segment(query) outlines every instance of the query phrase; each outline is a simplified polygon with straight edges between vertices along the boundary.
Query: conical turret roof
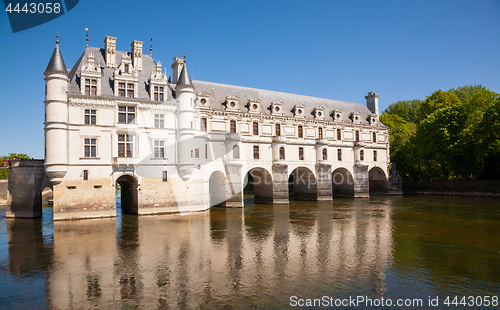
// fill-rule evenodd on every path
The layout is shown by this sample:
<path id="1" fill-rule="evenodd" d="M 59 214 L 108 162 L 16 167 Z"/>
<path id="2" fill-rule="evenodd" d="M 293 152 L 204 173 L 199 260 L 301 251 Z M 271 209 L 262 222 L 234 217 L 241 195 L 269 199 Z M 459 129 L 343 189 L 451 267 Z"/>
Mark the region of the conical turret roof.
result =
<path id="1" fill-rule="evenodd" d="M 58 44 L 57 43 L 53 53 L 48 65 L 44 73 L 46 75 L 49 73 L 61 73 L 68 74 L 66 67 L 59 48 Z"/>
<path id="2" fill-rule="evenodd" d="M 190 77 L 187 69 L 186 65 L 184 65 L 180 74 L 176 85 L 179 86 L 188 86 L 194 88 Z"/>

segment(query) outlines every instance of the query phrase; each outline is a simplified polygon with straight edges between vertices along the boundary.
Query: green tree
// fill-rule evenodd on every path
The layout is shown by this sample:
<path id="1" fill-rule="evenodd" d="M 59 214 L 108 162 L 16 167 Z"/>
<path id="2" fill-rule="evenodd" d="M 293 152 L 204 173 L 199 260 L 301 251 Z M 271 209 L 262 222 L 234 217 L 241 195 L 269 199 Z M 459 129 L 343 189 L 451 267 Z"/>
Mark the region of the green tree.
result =
<path id="1" fill-rule="evenodd" d="M 473 85 L 475 86 L 470 85 L 456 88 L 452 88 L 448 91 L 451 93 L 457 95 L 458 98 L 462 101 L 466 100 L 467 99 L 474 94 L 480 92 L 488 90 L 486 89 L 488 88 L 484 87 L 480 84 L 478 85 Z"/>
<path id="2" fill-rule="evenodd" d="M 0 166 L 3 166 L 4 164 L 4 159 L 11 160 L 20 159 L 24 159 L 28 160 L 32 158 L 27 155 L 28 154 L 24 154 L 10 153 L 9 155 L 1 156 L 0 159 Z M 0 169 L 0 179 L 8 179 L 8 170 L 6 169 Z"/>
<path id="3" fill-rule="evenodd" d="M 419 109 L 419 117 L 422 121 L 424 119 L 432 113 L 440 109 L 453 106 L 461 102 L 457 95 L 447 91 L 437 90 L 423 101 Z"/>
<path id="4" fill-rule="evenodd" d="M 419 116 L 419 111 L 422 101 L 418 99 L 407 101 L 409 100 L 402 100 L 395 103 L 389 105 L 389 107 L 382 114 L 391 114 L 396 115 L 402 118 L 408 122 L 417 123 L 420 121 Z"/>

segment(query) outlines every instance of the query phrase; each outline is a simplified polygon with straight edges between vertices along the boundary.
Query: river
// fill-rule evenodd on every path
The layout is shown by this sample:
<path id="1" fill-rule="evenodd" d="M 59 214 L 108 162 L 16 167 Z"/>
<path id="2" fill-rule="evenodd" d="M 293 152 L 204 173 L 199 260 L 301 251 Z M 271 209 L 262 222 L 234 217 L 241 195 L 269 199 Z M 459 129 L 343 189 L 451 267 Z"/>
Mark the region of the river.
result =
<path id="1" fill-rule="evenodd" d="M 213 208 L 206 213 L 169 216 L 138 216 L 123 215 L 118 218 L 52 222 L 50 207 L 44 207 L 42 219 L 5 219 L 5 210 L 0 210 L 0 309 L 70 309 L 165 308 L 181 309 L 262 308 L 279 309 L 311 304 L 316 307 L 342 305 L 375 308 L 377 304 L 391 305 L 385 309 L 447 309 L 446 296 L 451 307 L 454 299 L 460 308 L 474 308 L 479 302 L 493 306 L 500 296 L 500 200 L 481 198 L 419 197 L 377 197 L 366 199 L 336 199 L 332 202 L 291 202 L 289 206 L 257 205 L 246 199 L 245 209 Z"/>

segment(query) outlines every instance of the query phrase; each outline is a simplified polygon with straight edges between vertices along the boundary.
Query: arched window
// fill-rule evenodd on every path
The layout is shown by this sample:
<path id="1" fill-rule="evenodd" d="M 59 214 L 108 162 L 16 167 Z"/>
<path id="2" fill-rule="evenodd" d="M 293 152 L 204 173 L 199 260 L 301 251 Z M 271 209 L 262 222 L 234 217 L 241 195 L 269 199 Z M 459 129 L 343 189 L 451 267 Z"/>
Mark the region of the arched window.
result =
<path id="1" fill-rule="evenodd" d="M 327 158 L 327 150 L 325 147 L 322 151 L 322 156 L 323 160 L 325 160 L 326 162 Z"/>
<path id="2" fill-rule="evenodd" d="M 323 138 L 323 129 L 322 128 L 318 128 L 318 138 L 321 139 Z"/>
<path id="3" fill-rule="evenodd" d="M 373 142 L 377 142 L 376 139 L 377 141 L 376 136 L 376 132 L 373 132 L 373 136 L 372 134 L 373 138 Z"/>
<path id="4" fill-rule="evenodd" d="M 238 145 L 234 145 L 233 148 L 233 159 L 239 159 L 240 157 L 240 152 L 239 147 Z"/>
<path id="5" fill-rule="evenodd" d="M 364 151 L 362 150 L 360 150 L 360 161 L 364 161 Z"/>
<path id="6" fill-rule="evenodd" d="M 359 131 L 356 131 L 355 135 L 356 141 L 359 141 Z"/>
<path id="7" fill-rule="evenodd" d="M 337 129 L 337 140 L 339 140 L 340 142 L 341 138 L 341 130 L 339 129 Z"/>
<path id="8" fill-rule="evenodd" d="M 281 134 L 281 129 L 280 124 L 276 124 L 276 136 L 280 136 Z"/>
<path id="9" fill-rule="evenodd" d="M 280 147 L 279 152 L 279 158 L 280 160 L 284 160 L 285 158 L 285 151 L 284 147 Z"/>

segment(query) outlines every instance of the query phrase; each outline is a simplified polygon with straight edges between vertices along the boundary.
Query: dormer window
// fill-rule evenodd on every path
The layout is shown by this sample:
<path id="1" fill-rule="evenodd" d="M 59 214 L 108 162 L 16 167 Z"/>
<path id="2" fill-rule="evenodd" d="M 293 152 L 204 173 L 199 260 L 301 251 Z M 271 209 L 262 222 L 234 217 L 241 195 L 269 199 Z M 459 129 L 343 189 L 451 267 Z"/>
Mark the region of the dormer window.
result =
<path id="1" fill-rule="evenodd" d="M 124 66 L 124 73 L 129 73 L 129 66 L 130 65 L 126 64 Z"/>
<path id="2" fill-rule="evenodd" d="M 331 114 L 335 122 L 336 121 L 341 121 L 342 114 L 342 110 L 338 109 L 336 109 L 332 111 L 332 114 Z"/>
<path id="3" fill-rule="evenodd" d="M 352 122 L 355 123 L 359 123 L 361 119 L 360 118 L 360 113 L 357 111 L 353 112 L 352 112 L 350 117 Z"/>
<path id="4" fill-rule="evenodd" d="M 293 111 L 295 117 L 304 117 L 305 115 L 304 110 L 304 106 L 302 104 L 298 104 L 294 106 Z"/>
<path id="5" fill-rule="evenodd" d="M 164 101 L 164 87 L 162 86 L 154 86 L 154 91 L 153 93 L 155 102 L 156 101 Z"/>
<path id="6" fill-rule="evenodd" d="M 258 98 L 253 98 L 251 99 L 250 99 L 247 105 L 248 111 L 250 113 L 260 113 L 260 108 L 261 100 Z"/>
<path id="7" fill-rule="evenodd" d="M 227 107 L 224 109 L 231 111 L 238 111 L 238 103 L 239 99 L 238 97 L 233 95 L 233 96 L 226 97 L 225 106 Z"/>
<path id="8" fill-rule="evenodd" d="M 313 114 L 315 119 L 324 119 L 324 108 L 322 107 L 318 107 L 314 109 Z"/>
<path id="9" fill-rule="evenodd" d="M 272 115 L 282 115 L 282 102 L 278 100 L 276 101 L 271 102 L 270 110 Z"/>
<path id="10" fill-rule="evenodd" d="M 89 95 L 96 96 L 97 94 L 97 79 L 90 79 L 86 78 L 85 81 L 85 95 Z"/>
<path id="11" fill-rule="evenodd" d="M 197 106 L 203 108 L 209 108 L 209 100 L 210 94 L 209 94 L 205 92 L 201 92 L 197 94 Z"/>
<path id="12" fill-rule="evenodd" d="M 370 124 L 375 124 L 377 116 L 376 114 L 372 113 L 367 119 Z"/>

